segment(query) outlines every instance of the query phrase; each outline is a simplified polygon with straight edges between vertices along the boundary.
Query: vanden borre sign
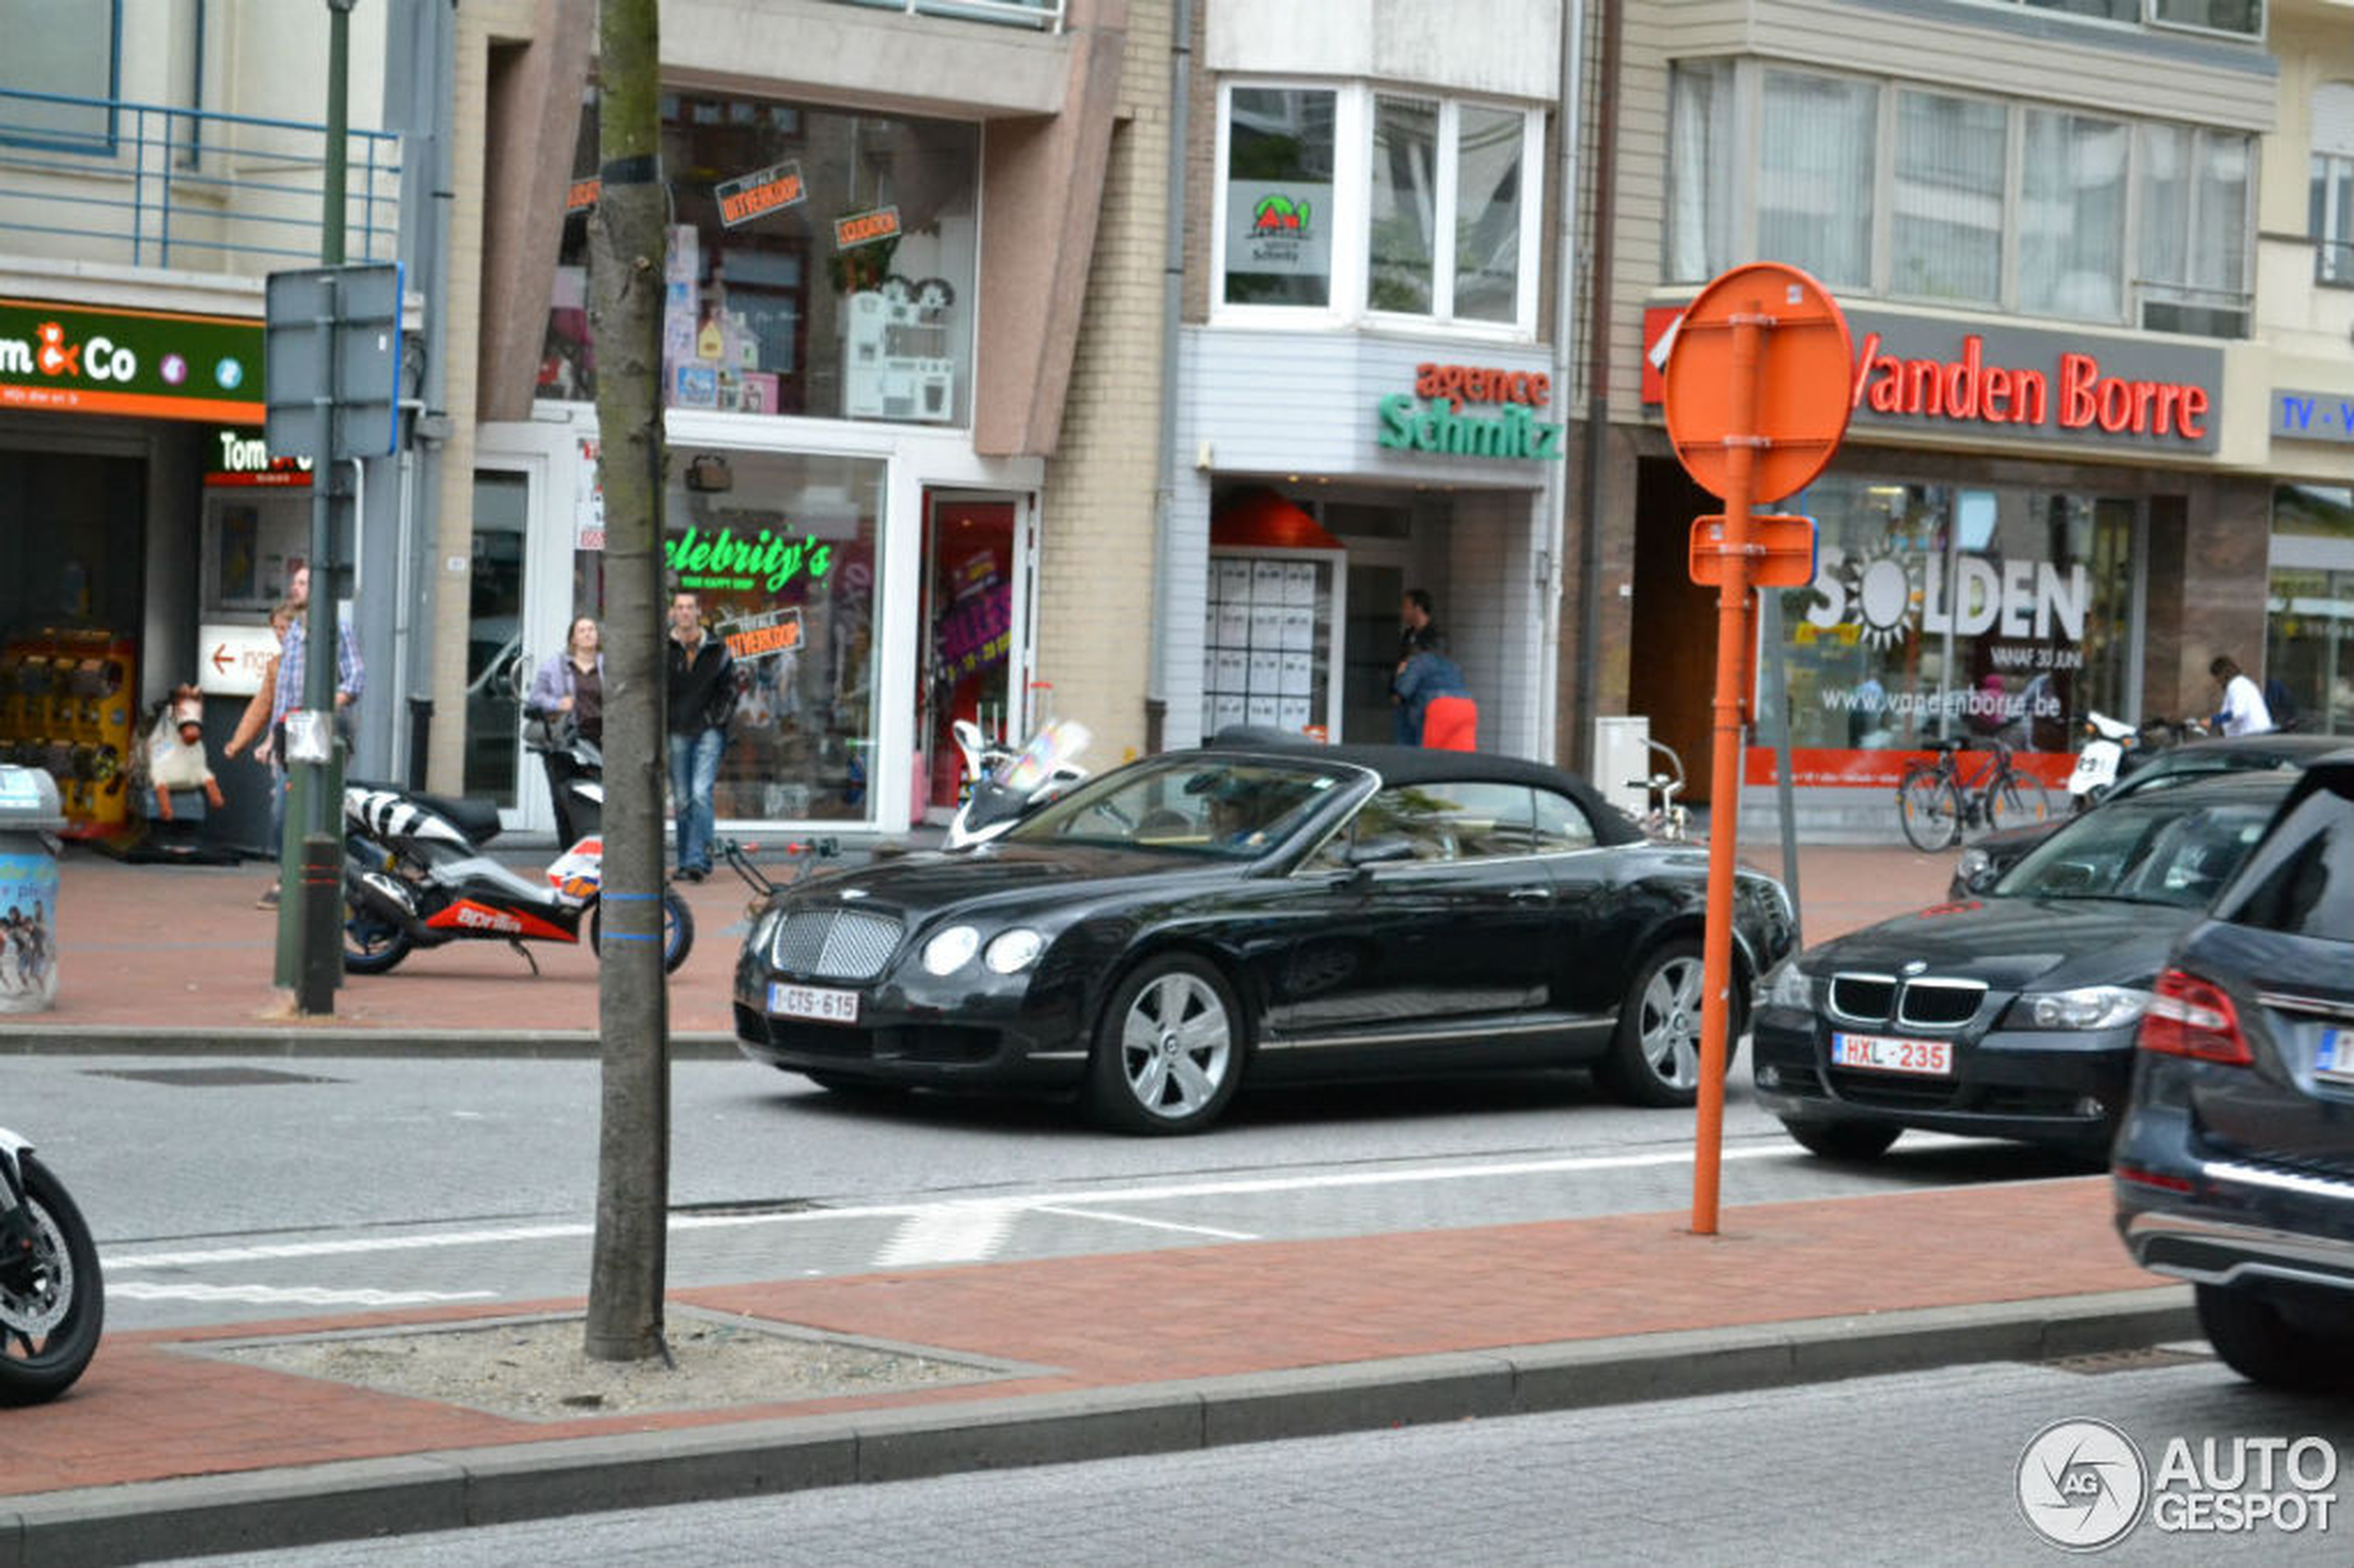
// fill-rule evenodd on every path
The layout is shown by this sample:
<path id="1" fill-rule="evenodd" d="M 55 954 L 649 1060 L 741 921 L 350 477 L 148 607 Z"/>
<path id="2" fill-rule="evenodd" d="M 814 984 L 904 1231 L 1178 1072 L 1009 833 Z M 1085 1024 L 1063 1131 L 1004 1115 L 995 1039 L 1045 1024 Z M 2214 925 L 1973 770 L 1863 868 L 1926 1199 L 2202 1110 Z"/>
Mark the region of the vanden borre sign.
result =
<path id="1" fill-rule="evenodd" d="M 89 309 L 35 300 L 0 298 L 0 408 L 164 418 L 247 425 L 262 424 L 263 326 L 260 321 L 163 311 Z"/>
<path id="2" fill-rule="evenodd" d="M 2148 338 L 2112 336 L 1992 321 L 1980 324 L 1857 310 L 1848 313 L 1855 353 L 1852 382 L 1853 428 L 1966 434 L 2006 442 L 2058 443 L 2165 452 L 2213 452 L 2219 449 L 2221 349 Z M 1657 401 L 1662 348 L 1682 308 L 1655 306 L 1644 313 L 1643 400 Z"/>
<path id="3" fill-rule="evenodd" d="M 1378 400 L 1376 445 L 1391 449 L 1512 460 L 1559 461 L 1563 457 L 1563 426 L 1537 417 L 1550 403 L 1552 381 L 1545 373 L 1432 363 L 1418 364 L 1413 394 L 1393 394 Z M 1465 412 L 1466 403 L 1496 405 L 1495 413 Z"/>

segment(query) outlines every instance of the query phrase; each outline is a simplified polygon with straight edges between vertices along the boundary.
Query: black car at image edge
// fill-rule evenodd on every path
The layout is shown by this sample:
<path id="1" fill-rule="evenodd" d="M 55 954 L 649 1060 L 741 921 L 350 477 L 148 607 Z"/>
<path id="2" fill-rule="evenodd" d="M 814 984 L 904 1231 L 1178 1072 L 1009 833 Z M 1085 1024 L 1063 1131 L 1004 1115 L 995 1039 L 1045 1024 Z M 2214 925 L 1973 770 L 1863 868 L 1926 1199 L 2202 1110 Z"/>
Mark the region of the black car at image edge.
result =
<path id="1" fill-rule="evenodd" d="M 1620 1096 L 1641 1105 L 1690 1105 L 1698 1089 L 1706 852 L 1648 842 L 1584 782 L 1550 766 L 1482 753 L 1304 744 L 1205 749 L 1146 758 L 1087 782 L 980 850 L 906 856 L 794 884 L 756 917 L 738 961 L 735 1029 L 744 1054 L 839 1091 L 1001 1088 L 1079 1092 L 1099 1123 L 1133 1132 L 1192 1132 L 1217 1121 L 1241 1084 L 1428 1075 L 1478 1069 L 1589 1067 Z M 1790 950 L 1794 921 L 1787 893 L 1773 879 L 1744 869 L 1736 891 L 1735 999 Z"/>
<path id="2" fill-rule="evenodd" d="M 2194 1283 L 2201 1323 L 2221 1359 L 2246 1377 L 2285 1388 L 2354 1390 L 2354 750 L 2310 765 L 2261 843 L 2172 956 L 2142 1029 L 2127 1116 L 2111 1157 L 2118 1224 L 2129 1250 L 2145 1268 Z"/>

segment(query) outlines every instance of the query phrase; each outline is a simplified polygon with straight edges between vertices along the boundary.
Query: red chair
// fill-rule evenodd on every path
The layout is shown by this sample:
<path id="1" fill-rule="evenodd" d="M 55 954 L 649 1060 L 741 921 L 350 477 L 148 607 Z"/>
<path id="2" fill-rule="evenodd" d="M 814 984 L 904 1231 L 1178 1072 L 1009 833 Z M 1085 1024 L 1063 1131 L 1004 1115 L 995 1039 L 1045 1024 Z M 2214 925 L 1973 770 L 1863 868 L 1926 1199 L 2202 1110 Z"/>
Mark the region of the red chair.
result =
<path id="1" fill-rule="evenodd" d="M 1439 696 L 1429 700 L 1424 714 L 1423 732 L 1424 749 L 1476 751 L 1477 708 L 1474 699 L 1461 696 Z"/>

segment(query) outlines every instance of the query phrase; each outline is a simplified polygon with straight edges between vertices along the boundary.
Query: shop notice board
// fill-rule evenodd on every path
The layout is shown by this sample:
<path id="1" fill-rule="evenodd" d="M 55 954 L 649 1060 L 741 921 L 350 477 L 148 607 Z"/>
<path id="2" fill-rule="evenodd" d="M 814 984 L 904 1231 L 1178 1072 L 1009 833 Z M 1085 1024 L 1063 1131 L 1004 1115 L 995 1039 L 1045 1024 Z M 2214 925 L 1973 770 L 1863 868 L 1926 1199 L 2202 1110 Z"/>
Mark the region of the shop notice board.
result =
<path id="1" fill-rule="evenodd" d="M 1233 725 L 1275 727 L 1328 740 L 1336 730 L 1338 716 L 1335 628 L 1342 623 L 1340 550 L 1212 550 L 1207 603 L 1203 714 L 1207 739 Z"/>

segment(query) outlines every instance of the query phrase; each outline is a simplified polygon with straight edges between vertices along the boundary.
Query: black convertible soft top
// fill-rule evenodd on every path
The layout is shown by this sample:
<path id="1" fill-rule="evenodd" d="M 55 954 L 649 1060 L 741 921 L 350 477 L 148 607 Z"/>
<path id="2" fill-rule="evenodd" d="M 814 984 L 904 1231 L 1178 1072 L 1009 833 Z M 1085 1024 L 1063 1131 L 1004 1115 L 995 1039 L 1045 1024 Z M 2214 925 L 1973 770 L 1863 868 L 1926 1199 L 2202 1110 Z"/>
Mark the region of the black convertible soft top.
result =
<path id="1" fill-rule="evenodd" d="M 1277 754 L 1350 765 L 1375 772 L 1386 784 L 1415 785 L 1461 780 L 1517 784 L 1553 790 L 1576 800 L 1592 820 L 1598 842 L 1605 845 L 1639 841 L 1642 834 L 1624 814 L 1603 801 L 1584 779 L 1555 767 L 1529 760 L 1484 752 L 1368 744 L 1320 744 L 1281 730 L 1240 726 L 1221 731 L 1196 755 Z"/>

